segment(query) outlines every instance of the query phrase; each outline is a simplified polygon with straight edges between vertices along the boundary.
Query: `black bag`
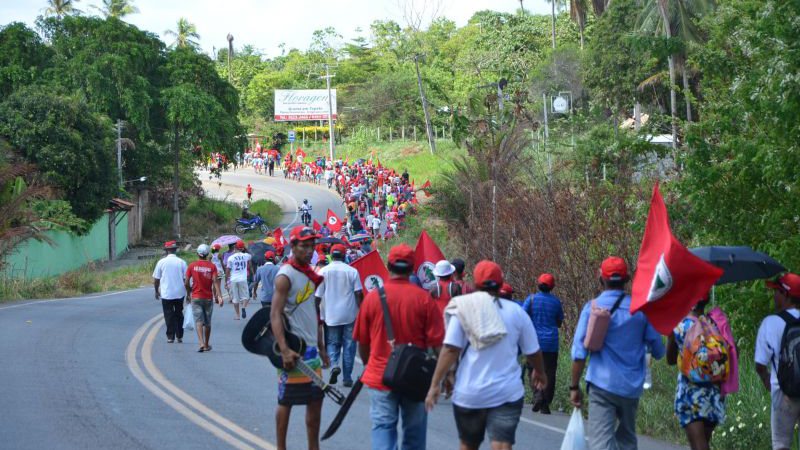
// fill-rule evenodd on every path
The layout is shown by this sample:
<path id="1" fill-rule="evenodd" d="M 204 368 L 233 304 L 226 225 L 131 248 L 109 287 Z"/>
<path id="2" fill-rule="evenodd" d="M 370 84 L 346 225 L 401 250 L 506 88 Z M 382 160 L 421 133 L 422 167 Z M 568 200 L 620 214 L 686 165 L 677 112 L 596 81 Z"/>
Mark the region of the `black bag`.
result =
<path id="1" fill-rule="evenodd" d="M 787 396 L 794 399 L 800 399 L 800 319 L 796 319 L 787 311 L 782 311 L 779 315 L 786 323 L 781 342 L 781 346 L 778 360 L 777 375 L 781 391 Z"/>
<path id="2" fill-rule="evenodd" d="M 382 383 L 398 394 L 414 401 L 424 401 L 430 387 L 437 361 L 424 350 L 411 344 L 394 344 L 394 334 L 384 288 L 381 285 L 378 289 L 383 310 L 384 322 L 388 339 L 392 346 L 392 350 L 382 377 Z"/>

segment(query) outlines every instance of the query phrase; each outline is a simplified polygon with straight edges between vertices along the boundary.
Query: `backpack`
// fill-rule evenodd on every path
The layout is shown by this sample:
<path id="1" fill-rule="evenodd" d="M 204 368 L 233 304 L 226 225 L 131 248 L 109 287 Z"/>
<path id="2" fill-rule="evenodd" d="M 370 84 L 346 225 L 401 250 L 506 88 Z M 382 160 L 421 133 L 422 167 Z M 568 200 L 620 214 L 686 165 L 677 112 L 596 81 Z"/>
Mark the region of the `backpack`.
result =
<path id="1" fill-rule="evenodd" d="M 800 319 L 795 318 L 787 311 L 783 311 L 778 314 L 786 323 L 781 342 L 777 371 L 777 376 L 780 388 L 784 394 L 793 399 L 800 399 Z"/>
<path id="2" fill-rule="evenodd" d="M 592 300 L 590 316 L 588 321 L 586 334 L 584 340 L 584 347 L 590 351 L 600 351 L 603 347 L 608 328 L 613 314 L 619 307 L 626 294 L 623 292 L 615 302 L 611 310 L 597 306 L 596 299 Z"/>
<path id="3" fill-rule="evenodd" d="M 462 295 L 462 290 L 461 285 L 456 282 L 452 281 L 447 285 L 447 290 L 449 294 L 451 299 L 457 296 Z M 437 282 L 435 286 L 430 289 L 431 296 L 435 299 L 441 297 L 442 293 L 440 284 Z"/>
<path id="4" fill-rule="evenodd" d="M 696 319 L 685 334 L 682 351 L 678 360 L 680 372 L 691 382 L 696 384 L 711 383 L 718 384 L 726 381 L 730 372 L 730 361 L 727 343 L 714 322 L 706 316 L 702 315 Z"/>

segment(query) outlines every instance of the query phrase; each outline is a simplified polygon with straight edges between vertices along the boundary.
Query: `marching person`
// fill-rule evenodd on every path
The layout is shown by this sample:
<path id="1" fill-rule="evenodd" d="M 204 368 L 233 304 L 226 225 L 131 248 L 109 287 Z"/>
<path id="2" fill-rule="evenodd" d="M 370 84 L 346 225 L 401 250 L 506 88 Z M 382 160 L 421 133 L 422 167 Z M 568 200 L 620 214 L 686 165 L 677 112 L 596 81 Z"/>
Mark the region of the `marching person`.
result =
<path id="1" fill-rule="evenodd" d="M 586 365 L 586 358 L 590 356 L 586 378 L 589 404 L 587 432 L 589 450 L 634 450 L 638 447 L 635 426 L 639 399 L 643 391 L 645 351 L 649 345 L 653 358 L 660 359 L 665 355 L 665 349 L 660 334 L 652 327 L 643 313 L 630 314 L 631 297 L 625 293 L 625 286 L 630 279 L 625 261 L 618 257 L 609 257 L 601 264 L 600 279 L 603 291 L 595 300 L 586 303 L 581 312 L 574 336 L 572 351 L 571 383 L 569 387 L 571 404 L 580 409 L 583 404 L 583 395 L 579 385 L 580 379 Z M 613 311 L 600 350 L 590 352 L 584 345 L 593 303 L 598 307 Z"/>
<path id="2" fill-rule="evenodd" d="M 433 274 L 437 278 L 437 282 L 430 290 L 432 296 L 440 312 L 440 316 L 444 318 L 444 310 L 452 298 L 462 294 L 461 285 L 451 278 L 456 269 L 448 260 L 441 260 L 436 263 L 433 270 Z"/>
<path id="3" fill-rule="evenodd" d="M 425 403 L 429 412 L 440 397 L 441 384 L 453 366 L 458 362 L 453 397 L 453 409 L 462 449 L 477 450 L 488 431 L 492 449 L 510 448 L 515 442 L 515 435 L 522 411 L 525 393 L 517 357 L 519 349 L 533 368 L 530 384 L 532 389 L 545 389 L 548 382 L 544 368 L 542 354 L 533 325 L 524 312 L 512 301 L 497 297 L 504 281 L 500 265 L 484 259 L 475 266 L 474 275 L 477 292 L 454 298 L 446 308 L 447 324 L 444 344 Z"/>
<path id="4" fill-rule="evenodd" d="M 292 256 L 279 270 L 275 278 L 274 292 L 270 314 L 270 324 L 283 360 L 284 369 L 279 369 L 278 384 L 278 402 L 276 417 L 277 449 L 283 450 L 287 448 L 286 442 L 289 422 L 292 407 L 296 405 L 306 405 L 306 414 L 305 421 L 307 429 L 308 449 L 319 450 L 319 432 L 322 404 L 324 395 L 321 389 L 312 383 L 310 378 L 296 368 L 296 361 L 301 358 L 304 362 L 321 376 L 321 366 L 329 366 L 329 359 L 325 349 L 319 346 L 323 342 L 322 329 L 318 321 L 318 309 L 315 304 L 313 293 L 324 279 L 314 271 L 310 264 L 314 251 L 314 245 L 317 235 L 312 228 L 300 225 L 293 228 L 290 234 L 290 241 Z M 306 344 L 305 353 L 301 355 L 288 347 L 285 335 L 284 319 L 288 323 L 293 333 L 304 340 Z"/>
<path id="5" fill-rule="evenodd" d="M 318 301 L 322 306 L 321 315 L 327 327 L 327 350 L 330 357 L 332 370 L 331 379 L 331 384 L 335 384 L 338 373 L 343 373 L 343 385 L 348 388 L 353 386 L 352 372 L 356 353 L 356 344 L 353 338 L 353 330 L 356 317 L 363 298 L 362 287 L 358 271 L 344 262 L 347 250 L 343 244 L 336 244 L 330 249 L 331 263 L 322 268 L 320 274 L 324 279 L 317 289 L 315 295 Z M 340 354 L 342 368 L 338 367 Z"/>
<path id="6" fill-rule="evenodd" d="M 186 295 L 185 280 L 187 265 L 185 261 L 177 256 L 177 241 L 168 241 L 163 245 L 167 255 L 157 262 L 153 274 L 155 293 L 155 299 L 161 301 L 166 327 L 167 343 L 173 343 L 176 338 L 181 344 L 183 336 L 183 301 Z"/>
<path id="7" fill-rule="evenodd" d="M 252 291 L 255 298 L 261 303 L 262 307 L 270 306 L 274 293 L 274 281 L 279 269 L 275 264 L 276 255 L 274 251 L 269 250 L 265 252 L 265 263 L 256 270 Z M 259 291 L 259 284 L 261 288 Z"/>
<path id="8" fill-rule="evenodd" d="M 402 450 L 426 449 L 427 417 L 424 402 L 410 400 L 395 393 L 382 383 L 382 377 L 392 350 L 384 324 L 382 305 L 378 289 L 374 289 L 367 294 L 358 313 L 353 334 L 354 339 L 359 343 L 358 350 L 365 367 L 361 380 L 370 392 L 370 416 L 372 424 L 371 437 L 373 449 L 396 449 L 398 442 L 398 422 L 402 421 Z M 425 349 L 431 348 L 438 352 L 444 336 L 443 321 L 428 292 L 410 283 L 409 278 L 414 266 L 414 252 L 407 244 L 401 244 L 390 249 L 388 258 L 389 280 L 385 282 L 385 292 L 396 344 L 410 344 Z"/>
<path id="9" fill-rule="evenodd" d="M 559 298 L 551 293 L 556 284 L 553 274 L 545 273 L 539 276 L 537 283 L 538 292 L 528 296 L 523 304 L 523 309 L 528 315 L 534 326 L 542 350 L 546 374 L 549 382 L 546 391 L 535 390 L 534 395 L 532 410 L 544 414 L 551 414 L 549 406 L 553 400 L 556 380 L 559 346 L 559 331 L 564 319 L 562 304 Z"/>
<path id="10" fill-rule="evenodd" d="M 243 240 L 239 240 L 234 244 L 237 252 L 228 257 L 226 265 L 226 278 L 230 286 L 231 298 L 234 306 L 235 320 L 240 320 L 240 303 L 241 305 L 241 317 L 246 318 L 246 308 L 250 299 L 248 285 L 248 276 L 252 270 L 251 255 L 246 252 L 245 244 Z"/>
<path id="11" fill-rule="evenodd" d="M 776 314 L 767 316 L 760 325 L 757 336 L 755 350 L 756 370 L 764 386 L 771 394 L 771 425 L 773 450 L 787 450 L 791 448 L 795 429 L 800 423 L 800 397 L 796 396 L 797 388 L 800 383 L 795 377 L 799 375 L 796 370 L 790 370 L 785 374 L 778 374 L 781 350 L 786 349 L 788 354 L 797 355 L 798 344 L 796 339 L 784 343 L 784 333 L 787 327 L 800 328 L 800 275 L 788 273 L 775 281 L 767 283 L 767 287 L 774 290 L 774 303 Z M 781 387 L 791 386 L 795 388 L 795 397 L 790 397 Z M 781 379 L 781 375 L 788 376 L 794 375 L 793 380 Z"/>
<path id="12" fill-rule="evenodd" d="M 199 344 L 198 352 L 206 352 L 212 349 L 210 345 L 211 319 L 213 311 L 213 302 L 217 302 L 221 308 L 223 304 L 216 265 L 207 259 L 211 250 L 207 244 L 200 244 L 197 249 L 199 260 L 191 263 L 187 268 L 185 280 L 185 287 L 187 291 L 191 291 L 190 302 Z"/>

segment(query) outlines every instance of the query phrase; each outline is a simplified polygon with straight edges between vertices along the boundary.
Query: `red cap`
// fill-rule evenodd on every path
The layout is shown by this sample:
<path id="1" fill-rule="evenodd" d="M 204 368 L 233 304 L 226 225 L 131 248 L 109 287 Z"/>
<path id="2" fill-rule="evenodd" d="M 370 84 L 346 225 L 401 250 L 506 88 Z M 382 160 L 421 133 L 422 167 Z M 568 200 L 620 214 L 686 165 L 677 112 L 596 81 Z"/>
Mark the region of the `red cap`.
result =
<path id="1" fill-rule="evenodd" d="M 539 276 L 539 277 L 537 281 L 537 285 L 545 285 L 549 287 L 551 290 L 555 285 L 555 280 L 553 275 L 548 273 L 544 273 Z"/>
<path id="2" fill-rule="evenodd" d="M 164 249 L 173 249 L 177 248 L 177 242 L 173 240 L 171 241 L 169 241 L 165 242 L 164 247 Z"/>
<path id="3" fill-rule="evenodd" d="M 314 240 L 318 237 L 315 230 L 313 228 L 302 225 L 298 225 L 293 228 L 290 233 L 290 242 L 292 243 L 309 240 Z"/>
<path id="4" fill-rule="evenodd" d="M 235 243 L 235 247 L 238 249 L 243 249 L 245 248 L 245 244 L 243 240 L 239 240 Z"/>
<path id="5" fill-rule="evenodd" d="M 275 258 L 275 252 L 269 250 L 267 251 L 266 251 L 264 255 L 267 260 L 271 260 Z"/>
<path id="6" fill-rule="evenodd" d="M 509 296 L 514 293 L 513 287 L 509 284 L 504 282 L 501 287 L 499 291 L 500 295 L 503 296 Z"/>
<path id="7" fill-rule="evenodd" d="M 218 243 L 214 243 L 212 246 L 212 250 L 216 250 L 217 251 L 221 249 L 221 244 Z"/>
<path id="8" fill-rule="evenodd" d="M 482 260 L 475 267 L 473 276 L 476 287 L 493 288 L 498 288 L 502 287 L 503 281 L 503 274 L 499 265 L 494 262 L 487 260 Z"/>
<path id="9" fill-rule="evenodd" d="M 400 265 L 413 266 L 414 262 L 414 250 L 406 244 L 401 244 L 391 248 L 388 258 L 388 262 L 393 265 Z"/>
<path id="10" fill-rule="evenodd" d="M 628 270 L 627 265 L 623 259 L 615 256 L 611 256 L 604 260 L 601 265 L 601 277 L 606 280 L 617 281 L 623 280 L 628 278 Z"/>
<path id="11" fill-rule="evenodd" d="M 788 273 L 773 281 L 767 281 L 766 284 L 768 288 L 784 290 L 790 297 L 796 298 L 800 298 L 800 275 L 792 273 Z"/>
<path id="12" fill-rule="evenodd" d="M 346 255 L 347 249 L 343 244 L 334 244 L 331 249 L 331 253 L 337 253 L 342 255 Z"/>

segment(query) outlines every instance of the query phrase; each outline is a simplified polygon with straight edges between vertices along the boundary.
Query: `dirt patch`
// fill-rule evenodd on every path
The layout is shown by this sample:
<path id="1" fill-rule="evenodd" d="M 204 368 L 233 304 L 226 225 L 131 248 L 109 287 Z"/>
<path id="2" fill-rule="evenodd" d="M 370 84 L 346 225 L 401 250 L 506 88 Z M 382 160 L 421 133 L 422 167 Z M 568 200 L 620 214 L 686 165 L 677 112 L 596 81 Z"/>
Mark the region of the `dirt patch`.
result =
<path id="1" fill-rule="evenodd" d="M 422 147 L 415 145 L 414 146 L 406 147 L 400 150 L 400 155 L 404 157 L 411 156 L 418 154 L 422 152 Z"/>

